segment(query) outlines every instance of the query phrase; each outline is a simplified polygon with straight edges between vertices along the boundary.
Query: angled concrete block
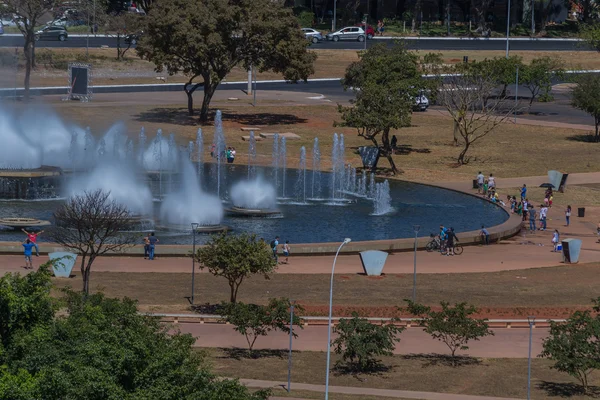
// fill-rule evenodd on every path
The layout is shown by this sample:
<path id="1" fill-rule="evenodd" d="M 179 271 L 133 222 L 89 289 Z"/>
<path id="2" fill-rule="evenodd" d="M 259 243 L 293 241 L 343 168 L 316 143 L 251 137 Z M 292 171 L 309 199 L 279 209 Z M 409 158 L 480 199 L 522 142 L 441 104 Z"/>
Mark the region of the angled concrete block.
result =
<path id="1" fill-rule="evenodd" d="M 77 258 L 77 254 L 72 253 L 68 252 L 54 252 L 49 254 L 50 260 L 57 260 L 53 265 L 52 269 L 55 276 L 58 277 L 69 278 Z"/>
<path id="2" fill-rule="evenodd" d="M 551 170 L 549 171 L 548 172 L 548 176 L 549 182 L 547 183 L 551 183 L 553 186 L 553 190 L 558 190 L 563 176 L 563 173 L 560 172 L 555 170 Z"/>
<path id="3" fill-rule="evenodd" d="M 367 250 L 359 253 L 364 272 L 369 276 L 380 276 L 382 273 L 388 254 L 387 252 L 376 250 Z"/>
<path id="4" fill-rule="evenodd" d="M 582 240 L 569 238 L 562 240 L 562 248 L 563 262 L 568 263 L 577 263 L 578 261 L 582 245 Z"/>

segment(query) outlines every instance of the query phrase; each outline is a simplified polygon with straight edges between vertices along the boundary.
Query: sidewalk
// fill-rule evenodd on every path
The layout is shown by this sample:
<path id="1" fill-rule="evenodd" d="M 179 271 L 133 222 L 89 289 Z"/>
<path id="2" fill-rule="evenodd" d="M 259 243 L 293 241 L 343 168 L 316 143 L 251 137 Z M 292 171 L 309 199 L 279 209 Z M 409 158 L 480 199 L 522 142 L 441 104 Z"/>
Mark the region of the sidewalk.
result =
<path id="1" fill-rule="evenodd" d="M 355 387 L 333 386 L 329 386 L 329 392 L 334 393 L 364 396 L 368 395 L 395 398 L 410 399 L 433 400 L 516 400 L 513 398 L 507 398 L 453 394 L 426 392 L 420 392 L 410 391 Z M 249 387 L 256 388 L 283 388 L 287 387 L 287 382 L 268 381 L 247 379 L 240 379 L 241 383 Z M 293 390 L 304 390 L 325 393 L 325 385 L 304 384 L 292 382 L 291 386 Z M 271 397 L 272 400 L 279 399 L 276 397 Z"/>

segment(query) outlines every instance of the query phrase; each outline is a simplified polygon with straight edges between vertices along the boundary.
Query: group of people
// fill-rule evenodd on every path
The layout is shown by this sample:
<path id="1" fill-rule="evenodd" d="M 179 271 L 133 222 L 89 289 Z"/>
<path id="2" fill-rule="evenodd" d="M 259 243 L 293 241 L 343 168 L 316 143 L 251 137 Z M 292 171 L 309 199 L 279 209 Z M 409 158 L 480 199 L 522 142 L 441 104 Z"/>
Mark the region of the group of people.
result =
<path id="1" fill-rule="evenodd" d="M 156 237 L 154 232 L 151 232 L 148 236 L 144 237 L 144 259 L 154 260 L 155 256 L 155 249 L 156 245 L 159 241 L 160 240 Z"/>
<path id="2" fill-rule="evenodd" d="M 29 232 L 24 229 L 21 230 L 26 234 L 27 237 L 25 241 L 22 245 L 24 249 L 25 264 L 25 269 L 33 269 L 32 260 L 32 254 L 34 247 L 36 251 L 36 256 L 39 256 L 39 247 L 37 243 L 37 237 L 45 231 L 33 232 Z"/>
<path id="3" fill-rule="evenodd" d="M 279 236 L 276 236 L 275 239 L 270 242 L 270 247 L 273 253 L 273 256 L 276 262 L 279 264 L 279 259 L 278 252 L 280 245 L 280 240 Z M 282 261 L 281 264 L 289 264 L 289 256 L 291 248 L 290 249 L 289 240 L 286 240 L 285 243 L 281 244 L 281 248 L 284 258 L 285 256 L 285 261 Z"/>
<path id="4" fill-rule="evenodd" d="M 453 227 L 445 228 L 444 225 L 440 225 L 440 231 L 439 235 L 440 243 L 440 251 L 441 255 L 450 256 L 455 255 L 454 251 L 455 243 L 459 241 L 458 237 L 456 235 Z"/>
<path id="5" fill-rule="evenodd" d="M 236 155 L 236 151 L 234 147 L 229 147 L 219 155 L 217 153 L 215 144 L 211 144 L 211 151 L 210 153 L 212 158 L 218 158 L 216 157 L 225 158 L 227 162 L 228 163 L 233 163 L 235 160 Z"/>

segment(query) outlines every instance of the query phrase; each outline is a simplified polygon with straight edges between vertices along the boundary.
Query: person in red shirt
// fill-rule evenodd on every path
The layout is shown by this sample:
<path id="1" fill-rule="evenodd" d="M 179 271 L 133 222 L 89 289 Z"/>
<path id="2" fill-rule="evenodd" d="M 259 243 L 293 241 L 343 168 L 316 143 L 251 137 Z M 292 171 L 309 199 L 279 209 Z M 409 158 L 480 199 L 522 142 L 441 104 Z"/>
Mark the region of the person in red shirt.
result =
<path id="1" fill-rule="evenodd" d="M 39 248 L 37 242 L 37 237 L 45 231 L 33 232 L 28 232 L 24 229 L 21 230 L 26 234 L 28 238 L 34 246 L 36 250 L 36 256 L 39 256 Z"/>

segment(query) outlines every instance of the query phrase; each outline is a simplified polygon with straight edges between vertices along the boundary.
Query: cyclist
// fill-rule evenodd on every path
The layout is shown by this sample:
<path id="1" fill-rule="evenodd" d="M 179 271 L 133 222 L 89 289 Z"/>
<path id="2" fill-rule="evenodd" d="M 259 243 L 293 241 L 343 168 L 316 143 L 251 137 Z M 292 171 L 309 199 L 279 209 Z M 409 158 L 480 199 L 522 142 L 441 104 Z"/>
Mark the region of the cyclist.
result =
<path id="1" fill-rule="evenodd" d="M 439 233 L 440 241 L 440 251 L 443 255 L 446 249 L 447 231 L 447 230 L 443 225 L 440 225 L 440 235 Z"/>
<path id="2" fill-rule="evenodd" d="M 454 251 L 455 241 L 458 242 L 459 240 L 456 235 L 452 226 L 446 234 L 447 236 L 446 255 L 448 256 L 453 255 L 451 256 L 455 255 Z"/>

